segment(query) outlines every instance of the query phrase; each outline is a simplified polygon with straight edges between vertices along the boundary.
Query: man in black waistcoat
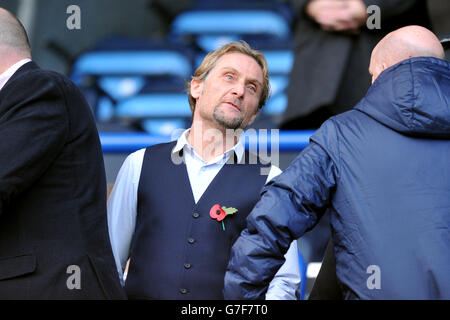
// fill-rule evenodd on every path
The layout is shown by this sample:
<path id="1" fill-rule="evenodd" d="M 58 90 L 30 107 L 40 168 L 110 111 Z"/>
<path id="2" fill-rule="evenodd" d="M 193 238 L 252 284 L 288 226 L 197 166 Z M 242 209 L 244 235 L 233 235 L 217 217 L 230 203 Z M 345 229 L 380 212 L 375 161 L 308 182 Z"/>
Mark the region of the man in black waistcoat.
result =
<path id="1" fill-rule="evenodd" d="M 88 105 L 75 85 L 62 75 L 53 72 L 41 70 L 31 59 L 31 51 L 26 33 L 20 22 L 9 12 L 0 7 L 0 233 L 0 299 L 120 299 L 126 297 L 118 279 L 108 235 L 106 211 L 106 183 L 102 155 L 97 130 Z"/>
<path id="2" fill-rule="evenodd" d="M 260 159 L 246 151 L 238 133 L 253 122 L 259 109 L 264 105 L 269 92 L 267 64 L 263 55 L 252 49 L 244 42 L 231 42 L 207 55 L 197 70 L 188 86 L 189 100 L 193 115 L 193 125 L 174 142 L 156 145 L 133 153 L 124 162 L 108 201 L 108 219 L 110 236 L 119 274 L 124 271 L 126 262 L 130 257 L 130 265 L 124 285 L 129 298 L 142 299 L 223 299 L 224 277 L 231 247 L 246 224 L 246 217 L 260 196 L 260 191 L 265 183 L 280 172 L 278 168 L 269 164 L 264 165 Z M 297 299 L 300 281 L 297 246 L 295 240 L 286 256 L 286 262 L 272 282 L 267 294 L 266 299 Z"/>

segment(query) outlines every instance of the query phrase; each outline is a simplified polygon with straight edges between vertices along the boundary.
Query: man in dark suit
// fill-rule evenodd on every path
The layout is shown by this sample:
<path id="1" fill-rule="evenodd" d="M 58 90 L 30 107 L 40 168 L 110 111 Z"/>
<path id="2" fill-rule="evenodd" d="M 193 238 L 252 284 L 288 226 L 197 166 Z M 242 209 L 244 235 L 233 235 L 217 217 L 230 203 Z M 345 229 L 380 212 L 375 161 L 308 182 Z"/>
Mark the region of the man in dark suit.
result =
<path id="1" fill-rule="evenodd" d="M 106 213 L 106 187 L 103 160 L 97 131 L 88 106 L 76 86 L 63 76 L 53 72 L 41 70 L 31 59 L 30 48 L 25 30 L 19 21 L 9 12 L 0 7 L 0 237 L 0 299 L 119 299 L 125 296 L 119 283 L 108 235 Z"/>

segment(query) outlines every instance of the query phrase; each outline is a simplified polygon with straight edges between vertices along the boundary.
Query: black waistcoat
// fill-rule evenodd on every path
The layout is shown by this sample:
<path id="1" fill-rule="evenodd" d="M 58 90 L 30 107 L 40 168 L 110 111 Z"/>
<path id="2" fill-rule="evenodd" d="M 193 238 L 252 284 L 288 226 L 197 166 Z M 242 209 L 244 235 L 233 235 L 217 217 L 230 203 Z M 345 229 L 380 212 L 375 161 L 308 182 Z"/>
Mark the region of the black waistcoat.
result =
<path id="1" fill-rule="evenodd" d="M 262 164 L 226 164 L 222 168 L 196 204 L 193 197 L 185 164 L 174 164 L 171 160 L 171 152 L 176 143 L 172 142 L 146 148 L 138 190 L 138 202 L 135 232 L 131 247 L 130 266 L 125 287 L 129 298 L 149 299 L 223 299 L 223 281 L 232 245 L 246 225 L 246 218 L 257 201 L 267 176 L 259 174 Z M 226 216 L 222 223 L 210 217 L 210 210 L 215 204 L 238 209 L 236 213 Z M 249 155 L 246 151 L 245 155 L 247 162 Z"/>

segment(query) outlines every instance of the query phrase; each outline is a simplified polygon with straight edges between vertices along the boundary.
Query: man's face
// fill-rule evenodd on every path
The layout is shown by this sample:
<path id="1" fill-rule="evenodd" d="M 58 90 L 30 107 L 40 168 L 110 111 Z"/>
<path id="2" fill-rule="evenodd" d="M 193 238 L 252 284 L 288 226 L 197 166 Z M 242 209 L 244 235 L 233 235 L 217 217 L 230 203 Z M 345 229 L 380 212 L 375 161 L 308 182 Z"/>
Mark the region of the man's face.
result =
<path id="1" fill-rule="evenodd" d="M 191 85 L 191 94 L 196 100 L 196 107 L 194 113 L 194 121 L 207 121 L 213 124 L 214 127 L 229 129 L 245 128 L 253 122 L 256 116 L 263 87 L 263 73 L 262 69 L 256 61 L 250 56 L 240 53 L 233 52 L 226 54 L 219 58 L 216 64 L 210 71 L 206 79 L 202 80 L 192 80 Z"/>

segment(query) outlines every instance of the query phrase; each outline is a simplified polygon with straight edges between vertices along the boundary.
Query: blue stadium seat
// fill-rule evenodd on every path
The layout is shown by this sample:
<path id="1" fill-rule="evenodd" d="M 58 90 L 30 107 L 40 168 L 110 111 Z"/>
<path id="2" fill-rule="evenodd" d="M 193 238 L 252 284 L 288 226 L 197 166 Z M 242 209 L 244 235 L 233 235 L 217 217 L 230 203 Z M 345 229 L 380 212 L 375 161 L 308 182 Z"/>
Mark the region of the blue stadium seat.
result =
<path id="1" fill-rule="evenodd" d="M 294 56 L 293 51 L 289 49 L 283 50 L 260 50 L 265 55 L 267 62 L 270 74 L 273 75 L 280 74 L 285 75 L 289 75 L 292 69 L 294 61 Z"/>
<path id="2" fill-rule="evenodd" d="M 120 101 L 144 93 L 162 93 L 169 92 L 182 93 L 184 89 L 184 82 L 190 78 L 193 68 L 191 53 L 187 47 L 184 55 L 184 46 L 170 44 L 133 41 L 128 41 L 121 39 L 115 39 L 111 41 L 106 41 L 98 45 L 101 50 L 91 51 L 81 55 L 74 64 L 71 79 L 81 88 L 93 110 L 98 122 L 104 122 L 111 121 L 122 117 L 121 112 L 117 113 L 117 106 Z"/>
<path id="3" fill-rule="evenodd" d="M 276 96 L 281 93 L 285 92 L 289 82 L 289 76 L 287 75 L 271 75 L 269 78 L 270 85 L 271 91 L 271 95 L 272 97 Z"/>
<path id="4" fill-rule="evenodd" d="M 173 41 L 197 46 L 204 52 L 208 52 L 217 48 L 226 42 L 249 38 L 253 38 L 267 44 L 273 42 L 284 42 L 291 43 L 291 30 L 288 22 L 283 15 L 278 12 L 273 10 L 259 9 L 255 7 L 254 9 L 247 9 L 231 8 L 192 10 L 181 13 L 174 20 L 171 26 L 170 37 Z"/>
<path id="5" fill-rule="evenodd" d="M 95 112 L 96 120 L 99 122 L 104 122 L 111 121 L 115 116 L 115 106 L 113 102 L 108 98 L 104 96 L 101 96 L 94 100 L 96 104 Z M 89 98 L 88 101 L 89 103 Z"/>
<path id="6" fill-rule="evenodd" d="M 119 101 L 116 107 L 116 116 L 122 118 L 181 118 L 191 118 L 191 112 L 188 101 L 188 96 L 184 93 L 154 93 L 152 94 L 142 94 Z"/>
<path id="7" fill-rule="evenodd" d="M 176 17 L 171 27 L 171 32 L 174 35 L 191 34 L 197 35 L 202 34 L 264 34 L 282 38 L 290 36 L 290 29 L 288 24 L 284 18 L 275 12 L 266 10 L 258 10 L 195 10 L 183 12 Z"/>
<path id="8" fill-rule="evenodd" d="M 171 75 L 183 78 L 189 78 L 192 72 L 192 66 L 191 61 L 180 53 L 175 51 L 164 50 L 150 51 L 96 51 L 86 53 L 79 57 L 74 65 L 71 79 L 77 84 L 81 84 L 83 76 L 87 75 L 102 76 L 134 76 L 138 75 L 142 76 L 155 75 Z"/>
<path id="9" fill-rule="evenodd" d="M 266 104 L 262 109 L 263 114 L 272 116 L 279 115 L 283 114 L 286 108 L 287 104 L 287 95 L 283 92 L 270 97 L 269 98 Z"/>
<path id="10" fill-rule="evenodd" d="M 168 136 L 172 135 L 174 131 L 178 129 L 183 130 L 189 126 L 190 126 L 185 119 L 172 119 L 148 119 L 144 120 L 140 123 L 143 130 L 150 134 L 162 136 Z"/>
<path id="11" fill-rule="evenodd" d="M 148 93 L 135 96 L 119 101 L 116 107 L 115 116 L 120 119 L 131 119 L 132 121 L 140 123 L 140 127 L 148 133 L 158 135 L 169 135 L 176 129 L 186 128 L 191 117 L 191 113 L 186 93 Z"/>
<path id="12" fill-rule="evenodd" d="M 196 39 L 196 42 L 198 46 L 202 49 L 202 58 L 208 52 L 212 51 L 229 42 L 234 41 L 238 41 L 242 39 L 239 35 L 231 34 L 213 35 L 205 34 L 203 35 L 198 35 Z M 199 55 L 198 57 L 197 55 L 196 60 L 198 63 Z"/>
<path id="13" fill-rule="evenodd" d="M 197 10 L 228 10 L 235 9 L 244 10 L 242 9 L 251 10 L 267 10 L 275 12 L 281 15 L 286 21 L 290 26 L 295 18 L 295 13 L 293 7 L 288 3 L 284 3 L 278 0 L 196 0 L 192 9 Z"/>
<path id="14" fill-rule="evenodd" d="M 145 77 L 134 76 L 132 77 L 108 76 L 102 76 L 98 78 L 98 84 L 102 90 L 108 93 L 113 99 L 118 100 L 137 94 L 144 88 L 146 81 Z"/>

